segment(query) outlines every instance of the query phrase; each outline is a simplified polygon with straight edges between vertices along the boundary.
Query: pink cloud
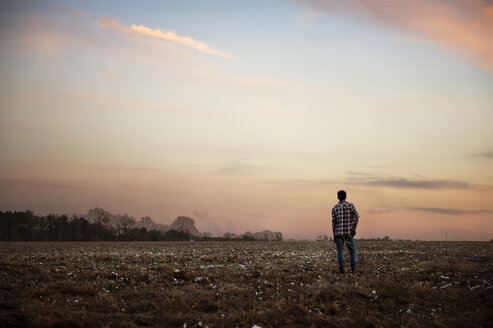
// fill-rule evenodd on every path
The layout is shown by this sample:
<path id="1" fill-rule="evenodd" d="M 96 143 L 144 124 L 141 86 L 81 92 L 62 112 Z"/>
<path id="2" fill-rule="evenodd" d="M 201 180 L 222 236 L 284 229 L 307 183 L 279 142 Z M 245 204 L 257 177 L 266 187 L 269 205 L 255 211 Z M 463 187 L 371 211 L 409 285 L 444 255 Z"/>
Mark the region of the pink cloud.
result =
<path id="1" fill-rule="evenodd" d="M 45 19 L 34 15 L 26 15 L 18 19 L 18 25 L 19 31 L 14 34 L 13 38 L 16 45 L 26 49 L 34 50 L 44 55 L 55 55 L 62 49 L 72 42 L 70 38 L 62 29 L 53 28 L 52 23 Z"/>
<path id="2" fill-rule="evenodd" d="M 91 14 L 87 12 L 76 8 L 68 7 L 61 7 L 61 11 L 65 13 L 75 15 L 80 17 L 87 18 L 91 17 Z"/>
<path id="3" fill-rule="evenodd" d="M 212 48 L 203 42 L 194 39 L 188 36 L 181 36 L 172 31 L 157 29 L 153 29 L 143 25 L 137 25 L 125 26 L 110 17 L 103 17 L 99 19 L 99 25 L 104 28 L 114 29 L 122 32 L 145 36 L 168 41 L 183 45 L 205 53 L 229 59 L 234 58 L 231 54 Z"/>
<path id="4" fill-rule="evenodd" d="M 493 70 L 493 4 L 482 0 L 452 0 L 448 1 L 432 0 L 395 1 L 391 0 L 345 0 L 341 1 L 305 0 L 298 1 L 324 12 L 370 18 L 389 27 L 411 32 L 419 35 L 426 40 L 440 44 L 448 48 L 461 53 L 472 59 L 476 64 L 489 70 Z"/>
<path id="5" fill-rule="evenodd" d="M 77 184 L 61 183 L 48 181 L 34 180 L 22 179 L 0 178 L 0 188 L 27 189 L 37 188 L 44 189 L 82 189 L 87 187 Z"/>

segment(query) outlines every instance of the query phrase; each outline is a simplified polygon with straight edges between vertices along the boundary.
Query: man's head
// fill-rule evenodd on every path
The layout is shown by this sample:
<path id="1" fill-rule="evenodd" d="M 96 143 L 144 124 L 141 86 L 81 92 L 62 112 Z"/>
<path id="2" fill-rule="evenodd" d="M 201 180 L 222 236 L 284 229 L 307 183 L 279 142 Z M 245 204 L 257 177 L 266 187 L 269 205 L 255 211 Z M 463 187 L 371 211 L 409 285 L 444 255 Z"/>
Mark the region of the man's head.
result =
<path id="1" fill-rule="evenodd" d="M 341 190 L 337 192 L 337 196 L 340 201 L 342 201 L 346 199 L 346 192 L 343 190 Z"/>

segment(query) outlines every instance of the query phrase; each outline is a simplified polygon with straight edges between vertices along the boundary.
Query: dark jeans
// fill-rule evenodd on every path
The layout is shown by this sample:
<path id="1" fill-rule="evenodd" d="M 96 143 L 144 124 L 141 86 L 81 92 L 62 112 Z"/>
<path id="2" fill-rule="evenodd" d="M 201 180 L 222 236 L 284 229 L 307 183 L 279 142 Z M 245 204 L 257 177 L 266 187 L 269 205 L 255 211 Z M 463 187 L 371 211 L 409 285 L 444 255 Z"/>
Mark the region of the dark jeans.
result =
<path id="1" fill-rule="evenodd" d="M 340 267 L 344 267 L 344 244 L 345 242 L 349 250 L 350 255 L 351 265 L 355 265 L 357 262 L 356 248 L 355 247 L 353 236 L 347 235 L 345 236 L 336 236 L 335 238 L 336 246 L 337 244 L 338 262 Z"/>

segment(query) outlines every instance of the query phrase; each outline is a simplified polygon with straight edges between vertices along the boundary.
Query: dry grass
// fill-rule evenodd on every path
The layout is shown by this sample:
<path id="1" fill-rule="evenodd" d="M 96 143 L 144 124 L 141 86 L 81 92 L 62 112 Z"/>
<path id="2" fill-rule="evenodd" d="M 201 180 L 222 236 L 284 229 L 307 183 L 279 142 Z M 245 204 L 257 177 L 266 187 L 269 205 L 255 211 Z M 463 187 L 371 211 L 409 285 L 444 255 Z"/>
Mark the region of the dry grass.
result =
<path id="1" fill-rule="evenodd" d="M 0 252 L 0 326 L 11 327 L 82 327 L 86 326 L 111 327 L 165 326 L 172 327 L 251 327 L 255 325 L 263 327 L 297 326 L 304 327 L 330 327 L 353 326 L 363 327 L 398 326 L 408 327 L 427 326 L 437 327 L 490 326 L 493 321 L 493 243 L 472 242 L 357 241 L 360 262 L 358 274 L 338 274 L 334 243 L 323 242 L 139 243 L 3 243 Z"/>

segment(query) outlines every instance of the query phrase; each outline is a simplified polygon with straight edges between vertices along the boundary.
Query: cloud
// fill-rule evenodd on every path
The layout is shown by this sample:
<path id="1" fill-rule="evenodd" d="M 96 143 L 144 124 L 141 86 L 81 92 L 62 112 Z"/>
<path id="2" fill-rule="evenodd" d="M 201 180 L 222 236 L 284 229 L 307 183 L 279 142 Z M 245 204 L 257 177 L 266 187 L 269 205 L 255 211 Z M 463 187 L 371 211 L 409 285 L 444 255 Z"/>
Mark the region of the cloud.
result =
<path id="1" fill-rule="evenodd" d="M 314 18 L 317 18 L 322 15 L 320 13 L 316 11 L 309 10 L 304 12 L 303 12 L 301 16 L 301 21 L 300 25 L 302 26 L 306 26 L 309 25 Z"/>
<path id="2" fill-rule="evenodd" d="M 58 183 L 41 181 L 37 180 L 14 179 L 4 178 L 0 178 L 0 188 L 15 188 L 13 189 L 22 188 L 29 188 L 52 189 L 82 189 L 86 187 L 84 186 L 67 184 L 63 183 Z"/>
<path id="3" fill-rule="evenodd" d="M 52 56 L 57 55 L 60 51 L 73 43 L 70 35 L 73 31 L 70 28 L 58 23 L 36 15 L 29 14 L 25 14 L 21 16 L 14 22 L 16 29 L 6 35 L 7 40 L 11 40 L 14 45 L 22 48 L 36 51 L 45 56 Z"/>
<path id="4" fill-rule="evenodd" d="M 210 118 L 221 118 L 232 115 L 232 113 L 215 111 L 212 109 L 196 107 L 171 105 L 165 102 L 161 103 L 146 99 L 122 97 L 116 94 L 104 93 L 92 93 L 77 91 L 71 91 L 67 92 L 28 92 L 20 94 L 18 101 L 25 105 L 39 106 L 41 104 L 48 104 L 68 102 L 72 104 L 75 102 L 88 102 L 91 106 L 96 105 L 107 104 L 120 106 L 120 109 L 128 109 L 140 112 L 170 112 L 191 115 L 198 115 Z M 4 128 L 0 133 L 7 132 Z"/>
<path id="5" fill-rule="evenodd" d="M 73 46 L 88 45 L 95 47 L 107 46 L 107 41 L 99 38 L 89 33 L 86 27 L 87 19 L 80 13 L 77 14 L 73 11 L 53 5 L 37 2 L 35 8 L 29 5 L 23 6 L 17 10 L 11 9 L 4 13 L 0 12 L 6 18 L 0 17 L 0 21 L 2 21 L 5 28 L 0 31 L 0 39 L 2 39 L 2 48 L 16 50 L 19 48 L 23 51 L 35 51 L 46 57 L 50 58 L 57 57 L 57 60 L 66 56 Z M 18 58 L 27 61 L 38 61 L 30 56 Z M 71 14 L 70 20 L 67 20 L 64 14 Z M 52 15 L 53 11 L 58 15 Z"/>
<path id="6" fill-rule="evenodd" d="M 375 177 L 368 173 L 358 172 L 349 172 L 350 177 L 346 179 L 329 179 L 325 178 L 315 179 L 297 179 L 275 180 L 259 180 L 255 182 L 289 188 L 307 188 L 324 189 L 328 186 L 340 186 L 336 188 L 347 185 L 356 186 L 364 186 L 376 188 L 410 189 L 437 190 L 469 190 L 489 192 L 493 191 L 493 186 L 487 185 L 474 184 L 462 181 L 426 179 L 387 178 Z"/>
<path id="7" fill-rule="evenodd" d="M 462 181 L 439 179 L 432 179 L 419 175 L 415 175 L 413 179 L 394 177 L 389 177 L 382 174 L 376 174 L 360 172 L 346 172 L 348 175 L 347 179 L 339 182 L 345 184 L 361 186 L 378 187 L 400 189 L 413 189 L 436 190 L 468 190 L 489 192 L 493 192 L 493 186 L 486 184 L 479 184 Z"/>
<path id="8" fill-rule="evenodd" d="M 150 172 L 159 172 L 164 170 L 162 169 L 157 168 L 141 167 L 101 167 L 103 168 L 98 168 L 98 170 L 105 171 L 131 171 Z"/>
<path id="9" fill-rule="evenodd" d="M 105 68 L 101 71 L 101 75 L 106 78 L 111 79 L 119 79 L 121 75 L 119 70 L 118 70 L 117 66 L 111 63 L 108 63 Z"/>
<path id="10" fill-rule="evenodd" d="M 381 216 L 383 215 L 387 215 L 395 211 L 388 209 L 368 209 L 367 212 L 368 214 L 373 215 L 377 215 Z"/>
<path id="11" fill-rule="evenodd" d="M 486 152 L 478 154 L 481 158 L 482 157 L 489 159 L 493 159 L 493 151 L 489 152 Z"/>
<path id="12" fill-rule="evenodd" d="M 458 0 L 443 1 L 439 0 L 410 0 L 406 1 L 384 0 L 344 0 L 340 1 L 320 0 L 298 0 L 297 2 L 303 3 L 314 9 L 329 13 L 369 18 L 389 27 L 414 33 L 430 41 L 460 52 L 470 57 L 478 65 L 493 71 L 493 3 L 483 0 L 474 0 L 470 1 Z"/>
<path id="13" fill-rule="evenodd" d="M 201 220 L 209 220 L 209 214 L 207 210 L 195 210 L 194 212 L 193 210 L 193 215 L 197 218 Z"/>
<path id="14" fill-rule="evenodd" d="M 269 169 L 268 167 L 262 166 L 253 165 L 243 161 L 238 161 L 240 162 L 234 161 L 217 169 L 212 173 L 219 175 L 249 175 L 253 173 L 258 172 L 268 171 Z"/>
<path id="15" fill-rule="evenodd" d="M 449 209 L 445 208 L 431 208 L 423 207 L 425 208 L 419 207 L 412 207 L 410 208 L 406 208 L 408 209 L 416 211 L 428 212 L 433 213 L 449 215 L 461 216 L 462 215 L 474 215 L 488 213 L 493 213 L 493 211 L 484 209 L 474 210 Z"/>
<path id="16" fill-rule="evenodd" d="M 313 189 L 325 189 L 328 185 L 339 184 L 344 184 L 340 181 L 325 179 L 287 179 L 285 180 L 257 180 L 254 182 L 258 183 L 271 186 L 290 189 L 306 189 L 304 188 Z"/>
<path id="17" fill-rule="evenodd" d="M 353 176 L 368 176 L 369 173 L 356 171 L 347 171 L 346 174 Z"/>
<path id="18" fill-rule="evenodd" d="M 120 55 L 124 55 L 133 60 L 138 60 L 152 67 L 152 72 L 157 72 L 159 68 L 165 67 L 168 74 L 155 74 L 160 79 L 169 80 L 172 74 L 179 74 L 180 80 L 189 79 L 196 83 L 215 84 L 223 88 L 234 88 L 241 87 L 263 89 L 268 88 L 291 89 L 304 87 L 300 83 L 249 73 L 241 75 L 219 70 L 210 66 L 191 66 L 191 64 L 204 64 L 197 52 L 188 50 L 192 48 L 203 53 L 208 53 L 226 58 L 236 58 L 231 54 L 213 49 L 203 42 L 197 41 L 189 37 L 182 37 L 173 32 L 177 38 L 164 43 L 162 37 L 144 34 L 132 25 L 126 26 L 111 17 L 101 17 L 75 8 L 55 6 L 60 14 L 55 18 L 46 18 L 40 13 L 23 14 L 14 22 L 20 31 L 16 37 L 12 36 L 13 42 L 22 47 L 36 50 L 44 54 L 51 55 L 55 54 L 66 55 L 73 46 L 85 45 L 99 50 L 104 49 L 117 55 L 113 60 L 110 55 L 103 68 L 98 66 L 103 77 L 116 81 L 125 77 L 125 71 L 115 64 L 118 60 Z M 300 114 L 276 104 L 267 104 L 249 112 L 255 114 L 292 117 Z M 111 32 L 119 31 L 123 39 L 113 38 L 111 42 L 99 33 L 94 33 L 93 23 Z M 162 65 L 168 60 L 173 60 L 174 67 L 170 71 L 170 65 Z M 175 63 L 183 63 L 186 67 L 181 67 Z M 66 19 L 65 15 L 69 15 L 70 19 Z M 156 31 L 167 32 L 162 30 L 149 30 Z M 133 43 L 139 43 L 138 47 Z"/>
<path id="19" fill-rule="evenodd" d="M 64 6 L 60 6 L 62 7 L 59 7 L 61 11 L 67 14 L 69 14 L 85 18 L 87 18 L 91 17 L 91 14 L 85 11 L 75 8 Z"/>
<path id="20" fill-rule="evenodd" d="M 320 178 L 310 178 L 276 179 L 260 178 L 258 179 L 251 180 L 252 183 L 257 184 L 263 185 L 269 188 L 273 188 L 278 190 L 294 192 L 317 191 L 321 191 L 325 192 L 328 190 L 341 189 L 341 186 L 345 186 L 349 183 L 339 180 Z"/>
<path id="21" fill-rule="evenodd" d="M 401 189 L 466 189 L 471 188 L 469 184 L 465 182 L 449 180 L 410 180 L 403 178 L 398 179 L 381 179 L 366 181 L 361 181 L 356 184 L 379 187 L 385 187 Z"/>
<path id="22" fill-rule="evenodd" d="M 158 29 L 153 29 L 143 25 L 135 25 L 125 26 L 120 23 L 111 17 L 101 17 L 98 21 L 99 25 L 104 28 L 111 29 L 126 33 L 145 36 L 169 41 L 186 46 L 205 53 L 212 55 L 230 59 L 234 58 L 234 55 L 209 47 L 206 43 L 194 39 L 188 36 L 180 36 L 173 31 L 170 31 Z"/>

